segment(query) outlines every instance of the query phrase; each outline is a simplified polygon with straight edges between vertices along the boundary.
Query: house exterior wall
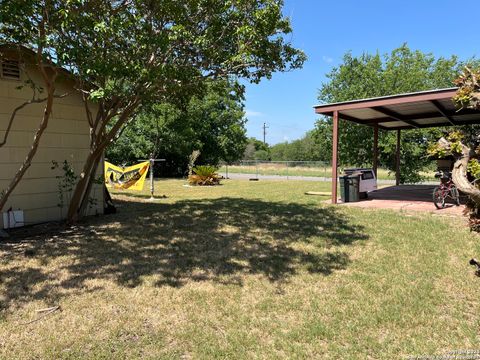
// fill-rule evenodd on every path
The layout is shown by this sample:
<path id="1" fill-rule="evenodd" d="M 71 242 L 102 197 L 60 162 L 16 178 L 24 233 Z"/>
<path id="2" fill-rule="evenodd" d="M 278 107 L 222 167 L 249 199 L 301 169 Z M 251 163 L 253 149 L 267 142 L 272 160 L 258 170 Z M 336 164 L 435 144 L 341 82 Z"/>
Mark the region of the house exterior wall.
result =
<path id="1" fill-rule="evenodd" d="M 60 195 L 58 187 L 61 180 L 57 176 L 63 176 L 62 166 L 65 159 L 72 167 L 76 175 L 79 175 L 89 150 L 89 128 L 84 107 L 80 94 L 74 90 L 72 81 L 63 76 L 56 84 L 56 94 L 70 93 L 65 97 L 54 101 L 53 111 L 47 128 L 40 141 L 39 147 L 30 167 L 9 198 L 7 203 L 2 212 L 8 209 L 16 210 L 20 209 L 24 211 L 24 217 L 25 225 L 49 221 L 64 219 L 67 211 L 70 194 L 64 193 L 64 205 L 60 206 Z M 0 148 L 0 191 L 6 188 L 25 158 L 31 146 L 34 135 L 42 118 L 45 103 L 28 105 L 18 112 L 13 124 L 6 144 Z M 28 86 L 18 89 L 28 77 L 41 86 L 42 82 L 40 75 L 34 67 L 25 66 L 20 80 L 13 80 L 0 77 L 0 141 L 2 140 L 12 112 L 16 107 L 32 97 L 32 89 Z M 89 214 L 103 214 L 103 185 L 95 184 L 92 189 L 92 197 L 96 203 L 90 207 Z M 59 168 L 52 169 L 52 161 L 58 162 Z M 99 166 L 98 173 L 99 177 L 103 175 L 103 166 Z M 0 216 L 0 228 L 3 228 L 3 216 Z"/>

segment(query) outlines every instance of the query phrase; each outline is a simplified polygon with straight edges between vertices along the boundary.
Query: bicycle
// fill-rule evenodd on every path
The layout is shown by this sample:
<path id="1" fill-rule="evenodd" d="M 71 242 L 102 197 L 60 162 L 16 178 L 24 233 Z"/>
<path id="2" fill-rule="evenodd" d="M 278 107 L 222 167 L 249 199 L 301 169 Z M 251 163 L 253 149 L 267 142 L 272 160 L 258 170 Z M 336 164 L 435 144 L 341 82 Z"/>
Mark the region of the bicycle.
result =
<path id="1" fill-rule="evenodd" d="M 451 173 L 447 171 L 443 171 L 439 170 L 435 175 L 436 178 L 440 178 L 441 182 L 439 186 L 435 187 L 433 193 L 433 200 L 434 204 L 437 209 L 441 209 L 445 208 L 447 198 L 449 198 L 453 201 L 456 206 L 460 206 L 460 198 L 458 190 L 452 180 Z"/>

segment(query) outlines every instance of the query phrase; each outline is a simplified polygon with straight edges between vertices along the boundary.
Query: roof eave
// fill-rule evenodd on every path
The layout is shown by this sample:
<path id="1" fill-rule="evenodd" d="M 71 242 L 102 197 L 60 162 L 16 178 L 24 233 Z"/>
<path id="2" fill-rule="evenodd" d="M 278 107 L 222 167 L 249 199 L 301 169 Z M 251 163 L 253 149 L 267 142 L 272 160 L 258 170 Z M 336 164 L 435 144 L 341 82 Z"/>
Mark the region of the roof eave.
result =
<path id="1" fill-rule="evenodd" d="M 358 109 L 367 108 L 377 106 L 385 106 L 401 104 L 412 102 L 428 101 L 444 99 L 453 97 L 459 88 L 453 87 L 452 88 L 438 89 L 411 93 L 399 94 L 381 97 L 362 99 L 336 103 L 318 105 L 314 106 L 315 112 L 319 114 L 329 115 L 335 111 Z"/>

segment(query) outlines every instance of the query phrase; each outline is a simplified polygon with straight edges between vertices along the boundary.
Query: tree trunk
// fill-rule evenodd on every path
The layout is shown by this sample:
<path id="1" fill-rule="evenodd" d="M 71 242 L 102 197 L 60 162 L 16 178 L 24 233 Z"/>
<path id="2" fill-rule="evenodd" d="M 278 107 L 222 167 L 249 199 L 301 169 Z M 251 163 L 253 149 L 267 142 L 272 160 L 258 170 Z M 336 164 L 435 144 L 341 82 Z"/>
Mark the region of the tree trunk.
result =
<path id="1" fill-rule="evenodd" d="M 470 183 L 467 176 L 467 167 L 471 157 L 471 149 L 466 146 L 462 144 L 462 156 L 457 158 L 457 160 L 455 161 L 452 173 L 452 180 L 458 189 L 462 192 L 468 195 L 475 204 L 480 208 L 480 189 Z"/>
<path id="2" fill-rule="evenodd" d="M 96 179 L 95 179 L 99 163 L 101 159 L 100 155 L 95 161 L 91 171 L 87 186 L 84 193 L 83 198 L 80 204 L 78 212 L 79 214 L 79 218 L 80 218 L 86 215 L 88 204 L 89 206 L 90 195 L 92 188 L 93 184 L 94 184 Z"/>
<path id="3" fill-rule="evenodd" d="M 90 152 L 87 158 L 80 176 L 80 179 L 75 188 L 70 202 L 69 207 L 67 214 L 67 222 L 71 224 L 77 222 L 81 218 L 80 207 L 82 203 L 87 189 L 91 180 L 91 176 L 92 170 L 95 166 L 95 164 L 100 158 L 102 154 L 103 150 L 96 149 L 92 152 Z"/>
<path id="4" fill-rule="evenodd" d="M 135 109 L 138 108 L 140 101 L 136 97 L 123 111 L 118 117 L 117 121 L 107 133 L 103 133 L 108 123 L 114 116 L 108 113 L 110 112 L 104 110 L 103 117 L 98 120 L 91 128 L 91 149 L 83 168 L 80 179 L 75 188 L 71 199 L 67 215 L 67 222 L 71 224 L 77 222 L 82 216 L 88 202 L 88 198 L 99 162 L 107 145 L 111 142 L 125 124 Z M 114 110 L 119 110 L 113 106 Z"/>

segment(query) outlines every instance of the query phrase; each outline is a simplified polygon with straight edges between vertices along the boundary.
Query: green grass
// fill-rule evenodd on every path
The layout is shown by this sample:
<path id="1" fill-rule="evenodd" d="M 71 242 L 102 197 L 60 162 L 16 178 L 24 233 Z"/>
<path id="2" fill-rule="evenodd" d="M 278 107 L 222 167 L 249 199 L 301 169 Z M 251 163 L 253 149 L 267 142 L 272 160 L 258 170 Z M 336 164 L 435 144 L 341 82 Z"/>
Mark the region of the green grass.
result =
<path id="1" fill-rule="evenodd" d="M 168 197 L 150 203 L 145 199 L 116 195 L 118 214 L 94 218 L 72 229 L 65 229 L 56 234 L 42 234 L 0 245 L 0 358 L 60 358 L 69 359 L 146 358 L 190 359 L 239 358 L 402 359 L 409 355 L 430 355 L 458 349 L 479 349 L 479 282 L 468 263 L 468 258 L 480 254 L 479 237 L 468 232 L 462 218 L 447 218 L 430 215 L 326 206 L 321 204 L 325 197 L 303 195 L 307 191 L 328 191 L 329 183 L 224 181 L 224 185 L 215 187 L 183 187 L 184 181 L 167 180 L 156 182 L 157 194 Z M 62 309 L 34 323 L 24 324 L 38 316 L 35 310 L 59 304 Z"/>
<path id="2" fill-rule="evenodd" d="M 253 165 L 228 165 L 228 173 L 245 173 L 252 174 L 267 175 L 295 176 L 314 177 L 331 177 L 331 172 L 332 170 L 330 166 L 306 167 L 296 166 L 298 167 L 288 167 L 283 164 L 275 164 L 261 163 L 257 166 Z M 379 180 L 395 180 L 395 173 L 391 172 L 387 169 L 379 168 L 377 174 Z M 428 181 L 435 181 L 434 172 L 430 171 L 425 171 L 420 173 Z M 221 166 L 220 171 L 225 172 L 225 166 Z M 340 172 L 344 170 L 341 168 Z"/>

